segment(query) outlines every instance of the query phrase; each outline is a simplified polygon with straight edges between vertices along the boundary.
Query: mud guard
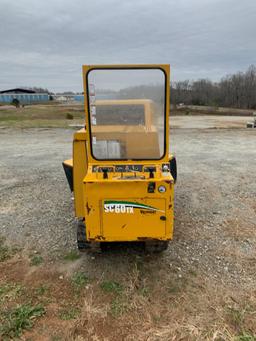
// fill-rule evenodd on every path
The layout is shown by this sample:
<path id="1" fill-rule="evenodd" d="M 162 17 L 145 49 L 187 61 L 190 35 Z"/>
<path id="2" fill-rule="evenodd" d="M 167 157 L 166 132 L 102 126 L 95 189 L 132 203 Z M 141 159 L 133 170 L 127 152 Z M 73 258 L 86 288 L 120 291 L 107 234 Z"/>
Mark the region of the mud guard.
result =
<path id="1" fill-rule="evenodd" d="M 169 159 L 170 171 L 173 177 L 174 181 L 175 184 L 177 180 L 177 166 L 176 157 L 175 157 L 171 155 L 170 154 Z"/>
<path id="2" fill-rule="evenodd" d="M 70 188 L 71 192 L 73 192 L 73 160 L 71 159 L 69 160 L 67 160 L 62 163 L 65 174 Z"/>

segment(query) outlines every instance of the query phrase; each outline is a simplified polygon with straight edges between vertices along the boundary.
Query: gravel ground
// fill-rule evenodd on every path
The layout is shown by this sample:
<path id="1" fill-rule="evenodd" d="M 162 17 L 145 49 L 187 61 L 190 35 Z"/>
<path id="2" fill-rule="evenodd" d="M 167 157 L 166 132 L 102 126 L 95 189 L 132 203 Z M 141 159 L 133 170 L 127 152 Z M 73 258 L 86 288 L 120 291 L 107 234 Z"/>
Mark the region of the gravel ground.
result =
<path id="1" fill-rule="evenodd" d="M 206 276 L 233 285 L 254 288 L 256 276 L 255 264 L 256 256 L 255 246 L 256 238 L 256 204 L 255 200 L 256 188 L 256 130 L 236 129 L 189 129 L 172 129 L 171 134 L 171 149 L 176 153 L 178 164 L 178 182 L 176 187 L 175 222 L 174 238 L 163 258 L 163 265 L 176 269 L 180 276 L 191 270 L 199 271 Z M 76 247 L 73 219 L 73 201 L 64 174 L 61 163 L 65 158 L 69 158 L 71 154 L 73 130 L 57 129 L 42 129 L 10 130 L 0 131 L 1 144 L 0 149 L 0 235 L 6 236 L 8 242 L 22 245 L 27 251 L 36 250 L 53 259 Z M 96 261 L 90 265 L 96 271 L 100 264 Z M 122 265 L 127 260 L 115 258 Z M 85 264 L 89 256 L 85 255 L 82 260 Z"/>
<path id="2" fill-rule="evenodd" d="M 223 128 L 245 128 L 247 123 L 248 122 L 252 122 L 253 118 L 249 116 L 231 116 L 209 115 L 204 115 L 186 116 L 180 115 L 182 116 L 173 116 L 170 121 L 171 127 L 180 128 L 191 128 L 200 129 Z"/>
<path id="3" fill-rule="evenodd" d="M 28 130 L 4 130 L 1 134 L 0 161 L 0 200 L 1 204 L 0 233 L 6 235 L 8 239 L 29 248 L 51 253 L 75 246 L 75 235 L 72 224 L 73 218 L 73 210 L 71 196 L 62 167 L 62 160 L 70 158 L 72 146 L 72 130 L 56 129 L 49 130 L 36 129 Z"/>

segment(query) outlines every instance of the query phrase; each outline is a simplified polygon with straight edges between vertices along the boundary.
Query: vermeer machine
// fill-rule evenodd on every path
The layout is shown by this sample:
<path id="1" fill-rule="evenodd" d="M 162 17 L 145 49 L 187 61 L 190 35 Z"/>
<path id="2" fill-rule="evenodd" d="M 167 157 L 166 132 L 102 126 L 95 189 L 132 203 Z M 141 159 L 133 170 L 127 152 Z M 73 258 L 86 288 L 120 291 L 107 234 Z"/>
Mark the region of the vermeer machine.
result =
<path id="1" fill-rule="evenodd" d="M 176 179 L 176 161 L 174 157 L 169 155 L 169 132 L 170 72 L 169 65 L 84 65 L 83 72 L 85 111 L 86 123 L 85 127 L 74 134 L 73 145 L 73 159 L 65 161 L 63 165 L 71 189 L 74 193 L 75 214 L 77 218 L 77 241 L 79 250 L 83 250 L 109 242 L 137 241 L 144 242 L 147 250 L 158 252 L 165 250 L 173 236 L 174 202 L 174 183 Z"/>

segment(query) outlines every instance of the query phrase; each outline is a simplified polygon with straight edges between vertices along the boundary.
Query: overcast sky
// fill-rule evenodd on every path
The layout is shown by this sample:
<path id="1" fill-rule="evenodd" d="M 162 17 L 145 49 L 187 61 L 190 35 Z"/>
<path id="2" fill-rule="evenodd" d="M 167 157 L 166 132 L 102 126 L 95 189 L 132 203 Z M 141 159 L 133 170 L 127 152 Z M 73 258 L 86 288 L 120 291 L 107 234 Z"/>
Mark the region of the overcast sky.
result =
<path id="1" fill-rule="evenodd" d="M 256 0 L 112 0 L 22 0 L 16 1 L 0 0 L 0 90 L 18 86 L 41 86 L 53 91 L 82 90 L 81 64 L 139 63 L 170 63 L 172 72 L 172 80 L 206 78 L 217 80 L 227 74 L 246 69 L 251 64 L 256 64 Z"/>

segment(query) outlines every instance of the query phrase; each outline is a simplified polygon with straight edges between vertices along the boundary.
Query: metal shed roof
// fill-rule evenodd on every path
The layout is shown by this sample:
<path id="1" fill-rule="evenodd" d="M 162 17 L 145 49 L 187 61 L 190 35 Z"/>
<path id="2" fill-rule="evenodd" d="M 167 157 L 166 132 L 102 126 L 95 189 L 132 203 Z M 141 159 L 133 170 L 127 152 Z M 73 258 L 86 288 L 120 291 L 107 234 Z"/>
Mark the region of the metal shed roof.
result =
<path id="1" fill-rule="evenodd" d="M 36 91 L 27 89 L 17 88 L 13 88 L 15 89 L 11 89 L 0 91 L 0 94 L 9 93 L 16 93 L 14 94 L 21 93 L 32 94 L 36 93 Z"/>

